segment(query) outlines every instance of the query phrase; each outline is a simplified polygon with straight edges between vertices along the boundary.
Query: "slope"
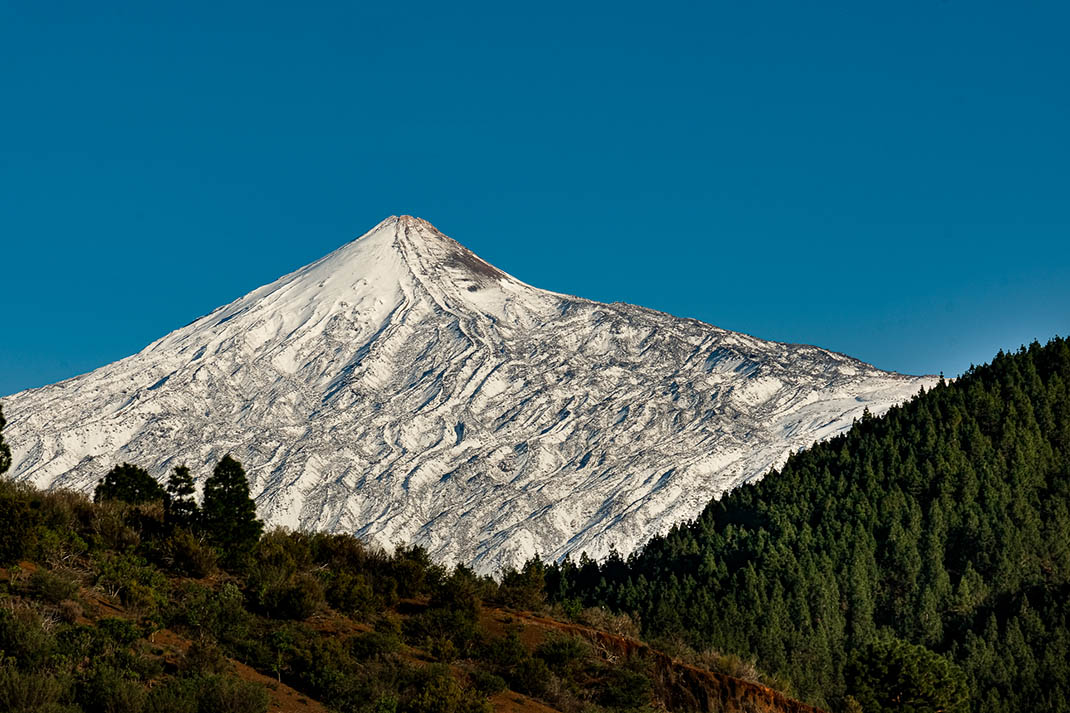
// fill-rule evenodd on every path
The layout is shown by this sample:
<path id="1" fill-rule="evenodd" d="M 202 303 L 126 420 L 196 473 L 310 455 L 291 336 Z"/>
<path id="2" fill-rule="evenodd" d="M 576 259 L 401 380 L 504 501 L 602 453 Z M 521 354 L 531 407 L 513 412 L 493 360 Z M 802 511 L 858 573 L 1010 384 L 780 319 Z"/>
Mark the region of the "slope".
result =
<path id="1" fill-rule="evenodd" d="M 852 694 L 867 712 L 899 710 L 908 689 L 929 701 L 917 710 L 1070 711 L 1070 441 L 1070 344 L 1059 338 L 997 359 L 876 418 L 864 419 L 847 433 L 791 457 L 781 470 L 710 503 L 698 519 L 654 540 L 629 560 L 563 565 L 548 574 L 549 589 L 560 599 L 579 598 L 588 605 L 605 604 L 639 614 L 647 636 L 682 635 L 697 647 L 710 646 L 757 658 L 759 665 L 788 677 L 805 700 L 840 710 Z M 970 692 L 968 701 L 934 703 L 938 694 L 954 689 L 956 680 Z M 874 681 L 877 670 L 889 677 Z"/>

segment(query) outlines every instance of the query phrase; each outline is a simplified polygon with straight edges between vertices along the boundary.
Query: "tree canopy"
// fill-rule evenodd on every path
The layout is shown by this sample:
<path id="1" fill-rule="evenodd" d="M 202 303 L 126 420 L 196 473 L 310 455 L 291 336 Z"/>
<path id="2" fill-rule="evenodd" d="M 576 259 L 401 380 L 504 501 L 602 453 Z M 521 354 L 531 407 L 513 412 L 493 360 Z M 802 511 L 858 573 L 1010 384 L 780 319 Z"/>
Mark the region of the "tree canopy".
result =
<path id="1" fill-rule="evenodd" d="M 166 493 L 157 481 L 145 470 L 137 466 L 127 463 L 123 463 L 112 468 L 98 484 L 94 492 L 94 501 L 99 502 L 110 500 L 117 500 L 133 504 L 137 504 L 164 500 Z"/>
<path id="2" fill-rule="evenodd" d="M 263 530 L 263 523 L 257 519 L 255 503 L 250 496 L 247 475 L 240 463 L 229 455 L 225 455 L 217 465 L 205 484 L 201 513 L 201 525 L 213 542 L 223 550 L 224 554 L 246 551 L 256 544 Z"/>

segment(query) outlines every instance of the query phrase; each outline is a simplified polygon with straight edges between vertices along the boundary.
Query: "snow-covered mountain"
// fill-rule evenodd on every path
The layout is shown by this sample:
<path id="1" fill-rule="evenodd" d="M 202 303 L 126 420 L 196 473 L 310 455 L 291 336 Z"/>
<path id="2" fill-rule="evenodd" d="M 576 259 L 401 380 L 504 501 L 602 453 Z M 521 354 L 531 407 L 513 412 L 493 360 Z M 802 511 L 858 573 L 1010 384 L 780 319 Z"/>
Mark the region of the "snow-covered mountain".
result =
<path id="1" fill-rule="evenodd" d="M 809 346 L 770 342 L 627 304 L 604 304 L 533 288 L 496 269 L 421 219 L 391 216 L 354 242 L 171 333 L 130 357 L 58 384 L 19 393 L 4 399 L 15 479 L 87 490 L 115 463 L 129 460 L 164 478 L 171 467 L 186 462 L 201 480 L 228 451 L 245 464 L 262 518 L 272 525 L 358 533 L 382 545 L 421 543 L 442 561 L 467 563 L 486 573 L 536 554 L 554 558 L 584 551 L 598 558 L 614 547 L 625 554 L 679 521 L 696 516 L 711 498 L 782 463 L 789 452 L 844 430 L 867 408 L 877 415 L 935 380 L 889 373 L 842 355 Z"/>

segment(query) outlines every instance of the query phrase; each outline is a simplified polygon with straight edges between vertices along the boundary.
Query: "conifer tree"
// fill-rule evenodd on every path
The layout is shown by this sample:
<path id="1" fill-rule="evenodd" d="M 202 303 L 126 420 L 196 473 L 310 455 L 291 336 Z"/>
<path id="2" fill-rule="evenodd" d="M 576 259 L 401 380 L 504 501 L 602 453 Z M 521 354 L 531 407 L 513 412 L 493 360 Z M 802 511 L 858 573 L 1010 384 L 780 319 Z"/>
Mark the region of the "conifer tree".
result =
<path id="1" fill-rule="evenodd" d="M 246 474 L 240 463 L 228 454 L 223 457 L 205 484 L 200 520 L 203 527 L 215 545 L 222 549 L 227 559 L 233 561 L 256 544 L 263 530 L 263 523 L 256 518 L 255 504 L 250 496 Z"/>
<path id="2" fill-rule="evenodd" d="M 189 528 L 193 525 L 199 514 L 199 509 L 193 496 L 195 491 L 193 479 L 188 467 L 182 465 L 175 467 L 169 478 L 166 486 L 165 513 L 167 520 L 172 524 L 179 527 Z"/>
<path id="3" fill-rule="evenodd" d="M 9 469 L 11 463 L 10 450 L 3 438 L 3 429 L 6 423 L 5 419 L 3 415 L 2 405 L 0 405 L 0 477 Z"/>
<path id="4" fill-rule="evenodd" d="M 166 494 L 164 490 L 155 479 L 142 468 L 126 463 L 112 468 L 98 484 L 94 492 L 94 500 L 99 503 L 108 500 L 117 500 L 133 504 L 140 504 L 164 499 Z"/>

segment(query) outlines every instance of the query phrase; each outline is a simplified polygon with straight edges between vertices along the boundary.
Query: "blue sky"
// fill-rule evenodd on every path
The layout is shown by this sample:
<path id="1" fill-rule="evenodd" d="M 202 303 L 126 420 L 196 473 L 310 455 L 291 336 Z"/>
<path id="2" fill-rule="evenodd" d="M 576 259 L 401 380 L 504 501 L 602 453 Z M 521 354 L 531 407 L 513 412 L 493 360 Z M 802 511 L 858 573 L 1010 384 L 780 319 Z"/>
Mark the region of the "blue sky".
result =
<path id="1" fill-rule="evenodd" d="M 70 377 L 135 352 L 157 337 L 339 246 L 392 213 L 424 216 L 489 261 L 533 285 L 607 301 L 628 301 L 775 340 L 814 343 L 901 372 L 955 374 L 1019 343 L 1070 333 L 1070 17 L 1067 3 L 906 2 L 898 3 L 552 3 L 301 3 L 18 3 L 0 2 L 0 395 Z"/>

